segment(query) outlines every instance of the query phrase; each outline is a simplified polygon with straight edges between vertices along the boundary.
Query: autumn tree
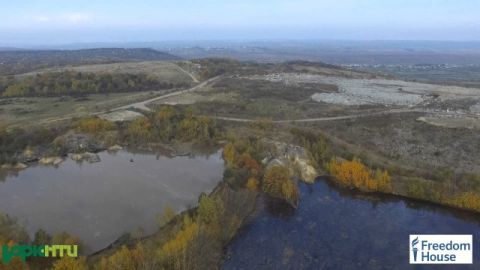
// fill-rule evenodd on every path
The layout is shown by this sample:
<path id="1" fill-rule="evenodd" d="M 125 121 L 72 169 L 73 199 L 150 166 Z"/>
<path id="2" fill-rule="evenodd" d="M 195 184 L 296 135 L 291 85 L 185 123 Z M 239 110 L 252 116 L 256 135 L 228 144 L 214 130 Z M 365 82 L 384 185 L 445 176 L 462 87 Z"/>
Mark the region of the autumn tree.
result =
<path id="1" fill-rule="evenodd" d="M 224 210 L 223 203 L 220 198 L 216 197 L 209 196 L 202 194 L 199 201 L 198 213 L 198 217 L 200 221 L 206 224 L 219 224 L 221 216 L 224 214 Z"/>
<path id="2" fill-rule="evenodd" d="M 189 217 L 185 216 L 183 223 L 182 229 L 176 233 L 174 237 L 163 245 L 157 252 L 161 263 L 165 268 L 170 269 L 176 269 L 183 270 L 192 269 L 194 264 L 194 259 L 188 254 L 191 250 L 195 240 L 199 233 L 200 227 L 198 223 L 194 221 Z"/>
<path id="3" fill-rule="evenodd" d="M 223 150 L 223 157 L 227 165 L 231 167 L 235 165 L 236 154 L 236 150 L 234 144 L 231 142 L 226 145 L 225 146 Z"/>
<path id="4" fill-rule="evenodd" d="M 328 146 L 327 139 L 321 134 L 295 128 L 291 130 L 291 131 L 298 143 L 303 147 L 308 150 L 312 158 L 315 162 L 317 166 L 322 167 L 329 161 L 330 151 Z"/>
<path id="5" fill-rule="evenodd" d="M 67 257 L 63 257 L 55 262 L 53 265 L 53 270 L 88 270 L 88 266 L 86 262 L 86 258 L 85 257 L 73 258 L 66 256 Z"/>
<path id="6" fill-rule="evenodd" d="M 262 168 L 258 163 L 257 161 L 253 159 L 249 153 L 243 153 L 238 157 L 237 164 L 236 164 L 238 168 L 242 168 L 246 169 L 251 177 L 258 177 L 262 172 Z"/>
<path id="7" fill-rule="evenodd" d="M 157 269 L 156 263 L 153 257 L 151 257 L 147 249 L 139 242 L 136 246 L 130 249 L 124 245 L 112 255 L 108 257 L 104 257 L 98 262 L 96 264 L 94 268 L 96 270 L 127 270 L 150 269 Z"/>
<path id="8" fill-rule="evenodd" d="M 39 229 L 34 235 L 34 239 L 33 244 L 38 246 L 39 245 L 46 245 L 51 243 L 52 239 L 52 238 L 47 232 L 42 229 Z"/>
<path id="9" fill-rule="evenodd" d="M 257 190 L 259 185 L 259 181 L 254 177 L 250 177 L 247 181 L 246 186 L 246 188 L 252 191 L 256 191 Z"/>
<path id="10" fill-rule="evenodd" d="M 449 201 L 449 203 L 457 207 L 458 207 L 466 209 L 471 209 L 476 211 L 480 211 L 480 196 L 478 193 L 470 191 L 471 192 L 466 192 L 459 195 L 458 195 Z"/>
<path id="11" fill-rule="evenodd" d="M 78 131 L 82 132 L 96 135 L 102 132 L 103 132 L 115 129 L 115 125 L 114 123 L 107 120 L 102 119 L 98 118 L 86 118 L 76 122 L 75 126 L 77 130 Z"/>
<path id="12" fill-rule="evenodd" d="M 151 140 L 152 138 L 152 125 L 148 118 L 144 117 L 134 119 L 128 126 L 127 132 L 131 139 L 135 141 L 136 142 L 147 142 Z"/>
<path id="13" fill-rule="evenodd" d="M 157 222 L 161 228 L 163 226 L 172 220 L 175 216 L 175 211 L 168 205 L 164 207 L 164 210 L 162 214 L 157 216 Z"/>
<path id="14" fill-rule="evenodd" d="M 341 184 L 357 188 L 366 191 L 381 191 L 388 192 L 391 188 L 391 180 L 388 172 L 378 169 L 373 171 L 365 165 L 359 159 L 354 159 L 350 161 L 346 160 L 339 161 L 334 158 L 326 165 L 327 169 Z"/>
<path id="15" fill-rule="evenodd" d="M 77 245 L 78 247 L 78 252 L 80 253 L 84 251 L 85 245 L 83 241 L 78 237 L 70 234 L 66 232 L 61 232 L 52 236 L 51 240 L 51 244 L 56 245 Z"/>
<path id="16" fill-rule="evenodd" d="M 299 196 L 299 192 L 297 184 L 292 180 L 289 169 L 283 166 L 278 165 L 274 165 L 267 169 L 264 177 L 263 184 L 263 188 L 264 192 L 273 197 L 283 199 L 295 207 L 298 205 Z"/>

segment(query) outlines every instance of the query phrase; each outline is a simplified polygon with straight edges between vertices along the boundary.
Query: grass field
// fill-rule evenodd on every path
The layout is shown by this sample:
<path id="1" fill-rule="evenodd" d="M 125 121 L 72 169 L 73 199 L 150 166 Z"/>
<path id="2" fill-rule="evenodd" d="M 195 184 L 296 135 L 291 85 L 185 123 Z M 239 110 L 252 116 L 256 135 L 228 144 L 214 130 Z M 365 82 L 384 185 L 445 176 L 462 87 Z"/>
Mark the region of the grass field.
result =
<path id="1" fill-rule="evenodd" d="M 53 97 L 41 98 L 37 97 L 27 98 L 8 98 L 0 99 L 0 123 L 11 127 L 47 123 L 57 118 L 80 117 L 90 115 L 94 113 L 107 111 L 110 109 L 151 98 L 168 92 L 166 89 L 161 91 L 126 93 L 94 94 L 83 97 Z M 194 78 L 189 72 L 172 62 L 158 61 L 149 61 L 147 62 L 132 62 L 108 64 L 102 64 L 75 66 L 45 69 L 33 72 L 17 75 L 23 77 L 45 72 L 58 72 L 67 70 L 71 70 L 79 72 L 100 73 L 115 73 L 146 74 L 154 77 L 159 81 L 187 87 L 195 84 Z"/>
<path id="2" fill-rule="evenodd" d="M 78 66 L 71 66 L 56 68 L 51 68 L 23 74 L 17 76 L 29 76 L 45 72 L 58 72 L 66 70 L 89 73 L 117 73 L 140 74 L 147 74 L 156 78 L 157 80 L 174 84 L 187 83 L 193 83 L 193 80 L 190 75 L 177 65 L 175 63 L 162 61 L 150 61 L 146 62 L 131 62 L 107 64 L 84 65 Z"/>
<path id="3" fill-rule="evenodd" d="M 166 91 L 160 91 L 156 92 L 124 93 L 106 94 L 96 94 L 80 98 L 68 97 L 29 98 L 22 98 L 0 99 L 0 123 L 4 124 L 10 127 L 19 127 L 38 124 L 47 123 L 53 119 L 67 117 L 80 117 L 89 115 L 96 112 L 108 111 L 110 109 L 134 102 L 150 98 L 165 92 Z"/>

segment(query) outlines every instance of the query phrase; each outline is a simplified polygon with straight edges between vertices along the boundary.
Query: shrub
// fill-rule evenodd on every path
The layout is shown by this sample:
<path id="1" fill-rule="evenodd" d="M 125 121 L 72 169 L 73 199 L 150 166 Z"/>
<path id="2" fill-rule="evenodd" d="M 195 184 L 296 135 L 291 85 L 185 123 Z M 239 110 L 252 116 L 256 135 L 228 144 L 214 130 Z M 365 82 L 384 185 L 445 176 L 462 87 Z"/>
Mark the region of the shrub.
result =
<path id="1" fill-rule="evenodd" d="M 252 177 L 247 180 L 246 188 L 252 191 L 256 191 L 257 190 L 259 185 L 259 181 L 254 177 Z"/>
<path id="2" fill-rule="evenodd" d="M 279 198 L 285 200 L 293 206 L 296 207 L 298 203 L 299 197 L 299 192 L 298 187 L 294 181 L 291 178 L 289 169 L 283 166 L 276 165 L 271 167 L 266 171 L 263 182 L 263 189 L 265 193 L 273 197 Z"/>
<path id="3" fill-rule="evenodd" d="M 107 120 L 102 119 L 98 118 L 88 118 L 77 121 L 75 125 L 77 131 L 96 135 L 102 132 L 103 132 L 115 129 L 115 124 Z"/>
<path id="4" fill-rule="evenodd" d="M 309 151 L 312 158 L 315 162 L 317 166 L 323 167 L 327 163 L 330 156 L 330 151 L 327 143 L 327 139 L 321 134 L 317 134 L 315 133 L 294 128 L 290 131 L 295 138 L 299 144 Z"/>
<path id="5" fill-rule="evenodd" d="M 85 257 L 80 257 L 77 259 L 69 257 L 62 257 L 62 258 L 56 261 L 53 265 L 53 270 L 88 270 L 88 268 Z"/>
<path id="6" fill-rule="evenodd" d="M 451 204 L 457 207 L 478 211 L 480 211 L 480 195 L 474 192 L 466 192 L 449 201 Z"/>
<path id="7" fill-rule="evenodd" d="M 151 140 L 152 139 L 152 135 L 151 130 L 152 130 L 152 126 L 148 118 L 144 117 L 133 120 L 128 126 L 127 132 L 131 139 L 136 142 L 147 142 Z"/>
<path id="8" fill-rule="evenodd" d="M 157 217 L 156 217 L 158 225 L 161 227 L 163 226 L 172 220 L 175 216 L 175 212 L 168 204 L 164 209 L 163 214 L 161 215 L 157 215 Z"/>
<path id="9" fill-rule="evenodd" d="M 98 262 L 96 264 L 94 268 L 96 270 L 114 270 L 119 269 L 126 270 L 149 269 L 156 269 L 154 260 L 147 260 L 148 253 L 141 243 L 138 243 L 135 247 L 130 249 L 125 246 L 123 246 L 112 255 L 108 257 L 104 257 Z"/>
<path id="10" fill-rule="evenodd" d="M 195 142 L 208 143 L 221 136 L 220 129 L 216 122 L 209 118 L 204 116 L 196 116 L 193 111 L 189 109 L 182 110 L 169 106 L 162 106 L 158 111 L 147 117 L 138 118 L 130 123 L 127 130 L 127 134 L 133 142 L 144 142 L 159 141 L 168 143 L 174 140 L 183 141 L 191 141 Z"/>

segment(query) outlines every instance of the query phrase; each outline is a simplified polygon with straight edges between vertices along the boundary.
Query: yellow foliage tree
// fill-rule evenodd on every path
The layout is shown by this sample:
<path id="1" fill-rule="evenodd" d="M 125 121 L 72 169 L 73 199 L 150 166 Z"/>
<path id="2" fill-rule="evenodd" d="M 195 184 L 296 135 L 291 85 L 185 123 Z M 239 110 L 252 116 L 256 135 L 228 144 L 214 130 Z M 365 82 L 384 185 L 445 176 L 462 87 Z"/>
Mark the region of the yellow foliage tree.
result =
<path id="1" fill-rule="evenodd" d="M 139 141 L 147 141 L 151 139 L 151 132 L 152 126 L 148 118 L 144 117 L 143 117 L 136 119 L 129 124 L 128 129 L 128 133 L 134 140 Z"/>
<path id="2" fill-rule="evenodd" d="M 247 180 L 246 187 L 246 188 L 252 191 L 256 191 L 258 188 L 259 183 L 257 179 L 255 177 L 251 177 Z"/>
<path id="3" fill-rule="evenodd" d="M 233 143 L 228 143 L 224 148 L 223 153 L 223 157 L 227 164 L 227 166 L 233 166 L 235 163 L 236 156 L 236 152 L 235 147 Z"/>
<path id="4" fill-rule="evenodd" d="M 75 126 L 78 131 L 87 133 L 92 134 L 96 134 L 107 131 L 115 129 L 115 124 L 107 120 L 102 119 L 98 118 L 87 118 L 78 121 Z"/>
<path id="5" fill-rule="evenodd" d="M 188 249 L 194 241 L 198 234 L 200 229 L 198 223 L 194 222 L 187 218 L 183 225 L 183 229 L 178 232 L 175 236 L 161 247 L 158 252 L 160 259 L 163 263 L 168 269 L 190 269 L 193 262 L 189 260 L 188 253 Z"/>
<path id="6" fill-rule="evenodd" d="M 472 192 L 467 192 L 458 196 L 449 202 L 453 205 L 461 208 L 474 210 L 479 211 L 480 211 L 480 196 L 478 193 Z"/>
<path id="7" fill-rule="evenodd" d="M 341 184 L 367 191 L 389 191 L 391 188 L 391 180 L 387 171 L 383 171 L 378 169 L 374 172 L 360 161 L 356 159 L 349 161 L 348 160 L 342 161 L 338 161 L 334 158 L 326 165 L 327 169 Z"/>
<path id="8" fill-rule="evenodd" d="M 88 268 L 85 257 L 80 257 L 76 259 L 75 258 L 67 257 L 62 257 L 62 258 L 56 261 L 53 266 L 53 270 L 88 270 Z"/>
<path id="9" fill-rule="evenodd" d="M 157 216 L 157 221 L 160 227 L 166 224 L 172 220 L 175 216 L 175 211 L 168 205 L 164 207 L 164 210 L 162 215 Z"/>
<path id="10" fill-rule="evenodd" d="M 154 119 L 156 124 L 159 125 L 164 122 L 166 121 L 170 121 L 176 114 L 176 112 L 174 108 L 170 106 L 163 106 L 155 115 Z"/>
<path id="11" fill-rule="evenodd" d="M 144 266 L 148 265 L 152 265 L 151 258 L 150 261 L 146 258 L 146 251 L 142 244 L 138 243 L 134 248 L 130 249 L 125 246 L 123 246 L 111 256 L 106 258 L 102 258 L 95 266 L 95 270 L 128 270 L 147 269 L 151 269 Z"/>
<path id="12" fill-rule="evenodd" d="M 222 200 L 218 197 L 213 197 L 205 195 L 202 195 L 200 198 L 198 210 L 198 219 L 204 223 L 210 225 L 215 225 L 220 223 L 220 219 L 224 213 L 224 205 Z"/>

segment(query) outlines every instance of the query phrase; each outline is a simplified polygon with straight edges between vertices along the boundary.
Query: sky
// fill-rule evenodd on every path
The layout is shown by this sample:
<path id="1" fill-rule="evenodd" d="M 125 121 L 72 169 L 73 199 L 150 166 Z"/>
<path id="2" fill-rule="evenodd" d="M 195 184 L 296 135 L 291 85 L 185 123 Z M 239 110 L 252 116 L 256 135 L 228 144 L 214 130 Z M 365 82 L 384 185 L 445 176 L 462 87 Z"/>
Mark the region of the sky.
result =
<path id="1" fill-rule="evenodd" d="M 167 0 L 91 0 L 0 0 L 1 19 L 0 26 L 0 45 L 33 44 L 51 44 L 93 42 L 122 42 L 204 40 L 273 40 L 277 39 L 324 40 L 431 40 L 480 41 L 480 0 L 297 0 Z"/>

